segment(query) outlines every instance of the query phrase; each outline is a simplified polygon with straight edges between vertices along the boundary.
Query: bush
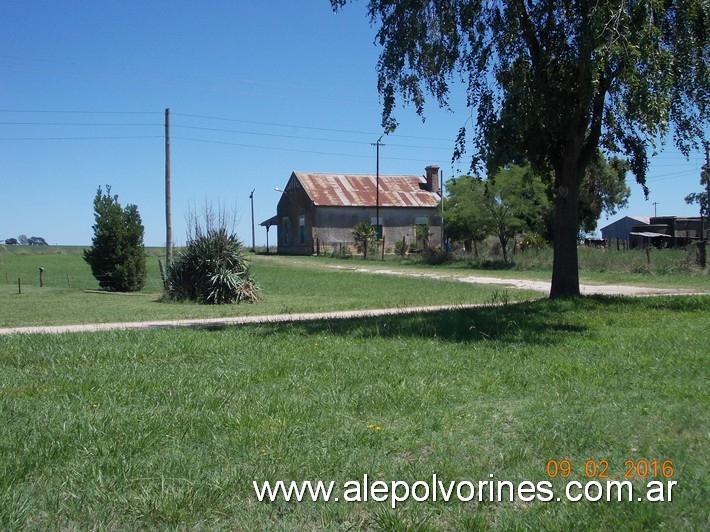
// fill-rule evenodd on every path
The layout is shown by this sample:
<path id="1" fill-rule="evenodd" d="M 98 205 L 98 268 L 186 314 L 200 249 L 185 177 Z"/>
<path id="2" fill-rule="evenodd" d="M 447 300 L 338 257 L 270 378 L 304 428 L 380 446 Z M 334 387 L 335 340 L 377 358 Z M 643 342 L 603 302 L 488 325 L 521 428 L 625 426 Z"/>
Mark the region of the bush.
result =
<path id="1" fill-rule="evenodd" d="M 330 255 L 331 258 L 348 259 L 352 258 L 352 252 L 349 246 L 340 244 L 335 246 L 334 247 Z"/>
<path id="2" fill-rule="evenodd" d="M 90 266 L 94 277 L 98 280 L 100 287 L 110 291 L 129 292 L 140 291 L 145 284 L 147 273 L 143 240 L 144 230 L 136 205 L 129 204 L 124 210 L 118 202 L 118 195 L 110 196 L 111 187 L 107 185 L 105 195 L 100 186 L 94 200 L 95 222 L 93 226 L 94 234 L 91 248 L 84 251 L 84 259 Z"/>
<path id="3" fill-rule="evenodd" d="M 439 265 L 446 264 L 450 263 L 454 261 L 454 257 L 452 253 L 446 251 L 440 248 L 426 248 L 423 252 L 423 259 L 426 264 L 431 265 Z"/>
<path id="4" fill-rule="evenodd" d="M 204 233 L 198 229 L 197 233 L 189 238 L 187 246 L 167 268 L 166 277 L 166 295 L 168 299 L 181 301 L 186 300 L 207 304 L 223 304 L 258 301 L 260 290 L 251 276 L 249 263 L 245 256 L 244 247 L 234 234 L 229 233 L 224 226 L 215 228 L 209 227 Z"/>
<path id="5" fill-rule="evenodd" d="M 363 253 L 363 258 L 367 258 L 368 253 L 372 254 L 376 251 L 377 241 L 377 230 L 375 226 L 368 222 L 359 222 L 353 227 L 352 234 L 355 242 L 355 246 L 358 252 Z"/>

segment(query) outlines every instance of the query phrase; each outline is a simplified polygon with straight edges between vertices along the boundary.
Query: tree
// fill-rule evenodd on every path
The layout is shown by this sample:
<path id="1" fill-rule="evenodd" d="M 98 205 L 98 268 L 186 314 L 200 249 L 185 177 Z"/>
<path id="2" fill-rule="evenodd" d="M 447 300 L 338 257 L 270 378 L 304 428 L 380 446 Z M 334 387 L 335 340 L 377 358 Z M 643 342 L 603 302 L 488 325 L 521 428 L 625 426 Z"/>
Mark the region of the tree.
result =
<path id="1" fill-rule="evenodd" d="M 13 238 L 9 238 L 5 240 L 5 244 L 8 245 L 19 245 L 19 241 L 17 239 Z"/>
<path id="2" fill-rule="evenodd" d="M 48 245 L 46 241 L 43 237 L 42 237 L 33 236 L 28 239 L 28 245 L 37 245 L 46 246 Z"/>
<path id="3" fill-rule="evenodd" d="M 382 49 L 378 65 L 378 88 L 383 100 L 383 125 L 389 132 L 398 126 L 394 114 L 398 96 L 406 103 L 413 103 L 418 114 L 424 116 L 425 94 L 431 94 L 440 106 L 448 106 L 450 86 L 458 75 L 466 85 L 466 103 L 475 113 L 477 125 L 472 144 L 476 152 L 470 163 L 475 170 L 485 164 L 489 170 L 524 160 L 540 175 L 551 176 L 555 207 L 553 226 L 554 252 L 551 297 L 579 295 L 577 244 L 578 202 L 585 173 L 599 149 L 625 155 L 638 182 L 646 189 L 647 149 L 672 131 L 675 143 L 686 155 L 704 137 L 710 118 L 710 77 L 708 55 L 708 12 L 705 0 L 640 0 L 636 2 L 568 0 L 485 2 L 478 0 L 369 0 L 370 21 L 379 24 L 377 39 Z M 466 123 L 459 131 L 453 159 L 461 158 L 467 146 Z M 330 0 L 336 11 L 349 0 Z"/>
<path id="4" fill-rule="evenodd" d="M 708 151 L 708 147 L 706 145 L 706 155 L 709 160 L 702 168 L 700 180 L 701 185 L 705 187 L 705 191 L 698 193 L 692 193 L 685 197 L 685 202 L 690 205 L 697 204 L 699 207 L 699 211 L 701 219 L 700 232 L 700 239 L 698 243 L 699 249 L 699 256 L 698 261 L 701 267 L 705 268 L 707 262 L 706 253 L 706 246 L 707 242 L 706 233 L 706 229 L 710 216 L 710 156 L 707 155 Z"/>
<path id="5" fill-rule="evenodd" d="M 84 260 L 90 265 L 92 272 L 101 287 L 111 291 L 130 292 L 139 291 L 143 288 L 147 275 L 143 238 L 144 229 L 136 205 L 130 204 L 123 209 L 118 201 L 118 195 L 111 196 L 111 187 L 107 185 L 105 195 L 100 186 L 94 200 L 94 210 L 95 222 L 93 226 L 94 234 L 91 248 L 84 251 Z"/>
<path id="6" fill-rule="evenodd" d="M 443 213 L 447 235 L 454 240 L 462 241 L 468 250 L 469 242 L 473 247 L 475 256 L 478 256 L 477 243 L 487 237 L 491 230 L 477 203 L 478 198 L 482 195 L 483 181 L 471 176 L 462 176 L 458 178 L 448 180 L 446 184 L 447 197 L 444 201 L 444 209 Z"/>
<path id="7" fill-rule="evenodd" d="M 352 233 L 355 243 L 356 248 L 358 252 L 362 252 L 365 259 L 367 258 L 368 248 L 375 239 L 377 234 L 377 229 L 371 222 L 358 222 L 353 228 Z"/>
<path id="8" fill-rule="evenodd" d="M 586 170 L 580 189 L 578 208 L 579 229 L 584 232 L 589 233 L 593 232 L 602 213 L 611 216 L 615 215 L 618 209 L 626 207 L 631 192 L 625 181 L 629 166 L 626 160 L 613 157 L 608 160 L 603 153 L 599 152 L 592 160 Z"/>
<path id="9" fill-rule="evenodd" d="M 470 238 L 474 242 L 482 239 L 489 234 L 495 234 L 500 240 L 504 261 L 508 263 L 508 243 L 517 234 L 526 230 L 538 233 L 545 223 L 545 215 L 549 209 L 545 186 L 540 178 L 527 167 L 513 165 L 500 171 L 491 179 L 481 180 L 471 176 L 463 176 L 448 182 L 447 187 L 449 196 L 445 212 L 447 227 L 451 236 L 459 235 L 465 239 Z"/>

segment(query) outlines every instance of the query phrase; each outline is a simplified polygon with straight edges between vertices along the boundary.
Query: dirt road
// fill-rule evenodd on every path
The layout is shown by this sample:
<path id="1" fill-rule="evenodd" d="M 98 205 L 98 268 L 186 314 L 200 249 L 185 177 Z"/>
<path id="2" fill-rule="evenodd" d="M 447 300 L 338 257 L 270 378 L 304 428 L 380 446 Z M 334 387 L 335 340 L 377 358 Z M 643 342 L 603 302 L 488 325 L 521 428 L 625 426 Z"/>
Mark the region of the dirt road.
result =
<path id="1" fill-rule="evenodd" d="M 0 336 L 12 334 L 51 334 L 121 330 L 132 330 L 191 327 L 210 328 L 218 328 L 231 325 L 269 323 L 281 323 L 380 316 L 483 307 L 491 304 L 472 304 L 378 309 L 252 316 L 199 319 L 69 325 L 0 328 Z M 337 269 L 348 272 L 425 278 L 491 285 L 549 293 L 551 282 L 464 275 L 450 272 L 426 272 L 414 270 L 398 270 L 375 267 L 352 267 L 323 264 L 317 268 Z M 580 290 L 583 295 L 613 295 L 638 297 L 649 296 L 706 294 L 708 293 L 684 289 L 671 289 L 617 285 L 580 285 Z"/>

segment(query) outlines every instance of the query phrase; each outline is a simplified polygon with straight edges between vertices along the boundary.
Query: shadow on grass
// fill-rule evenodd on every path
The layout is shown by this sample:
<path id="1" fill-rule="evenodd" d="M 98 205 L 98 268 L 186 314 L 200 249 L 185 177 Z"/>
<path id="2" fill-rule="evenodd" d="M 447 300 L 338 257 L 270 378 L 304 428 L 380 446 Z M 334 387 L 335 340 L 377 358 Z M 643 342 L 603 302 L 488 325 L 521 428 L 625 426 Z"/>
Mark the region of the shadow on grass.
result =
<path id="1" fill-rule="evenodd" d="M 358 338 L 390 338 L 415 337 L 452 342 L 467 342 L 492 340 L 515 343 L 548 345 L 562 341 L 570 334 L 577 334 L 586 331 L 585 327 L 567 318 L 559 309 L 560 305 L 547 301 L 537 301 L 492 307 L 400 315 L 290 323 L 287 330 L 306 335 L 333 335 Z M 265 327 L 262 333 L 271 334 Z"/>
<path id="2" fill-rule="evenodd" d="M 612 296 L 588 296 L 563 300 L 541 300 L 499 306 L 415 314 L 300 322 L 287 325 L 288 330 L 303 335 L 334 335 L 357 338 L 411 338 L 434 339 L 449 342 L 499 341 L 508 343 L 538 345 L 552 345 L 569 340 L 570 334 L 583 334 L 610 314 L 617 314 L 621 324 L 627 312 L 651 316 L 655 311 L 694 312 L 710 312 L 710 296 L 678 296 L 643 298 Z M 274 330 L 269 326 L 261 326 L 263 334 L 271 334 Z"/>

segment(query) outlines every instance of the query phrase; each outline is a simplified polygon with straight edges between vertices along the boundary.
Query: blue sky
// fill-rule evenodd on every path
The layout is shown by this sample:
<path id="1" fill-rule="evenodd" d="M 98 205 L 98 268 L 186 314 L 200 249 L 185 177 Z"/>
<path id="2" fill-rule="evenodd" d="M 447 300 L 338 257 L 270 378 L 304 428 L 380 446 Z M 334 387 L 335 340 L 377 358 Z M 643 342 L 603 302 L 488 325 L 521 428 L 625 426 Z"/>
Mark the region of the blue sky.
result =
<path id="1" fill-rule="evenodd" d="M 21 235 L 42 236 L 52 245 L 90 245 L 93 220 L 92 201 L 98 187 L 109 183 L 122 204 L 135 203 L 144 221 L 146 245 L 161 246 L 165 242 L 164 171 L 164 110 L 171 109 L 171 148 L 173 239 L 178 245 L 185 242 L 185 214 L 209 203 L 238 211 L 237 234 L 249 245 L 251 241 L 250 193 L 253 188 L 257 246 L 265 243 L 266 233 L 258 224 L 273 215 L 280 195 L 273 188 L 283 187 L 292 171 L 375 173 L 375 142 L 380 135 L 381 108 L 376 88 L 376 65 L 379 53 L 363 2 L 356 2 L 334 15 L 327 0 L 221 1 L 29 1 L 0 3 L 0 240 Z M 410 106 L 397 110 L 400 128 L 382 141 L 380 173 L 423 174 L 426 164 L 439 164 L 447 180 L 467 168 L 450 166 L 454 136 L 468 116 L 463 99 L 451 99 L 452 111 L 439 110 L 431 100 L 423 123 Z M 705 155 L 694 152 L 688 162 L 669 141 L 665 151 L 652 161 L 648 182 L 652 192 L 648 201 L 630 176 L 632 195 L 628 210 L 599 222 L 602 226 L 626 214 L 697 215 L 697 210 L 682 201 L 689 192 L 699 191 L 699 174 Z"/>

